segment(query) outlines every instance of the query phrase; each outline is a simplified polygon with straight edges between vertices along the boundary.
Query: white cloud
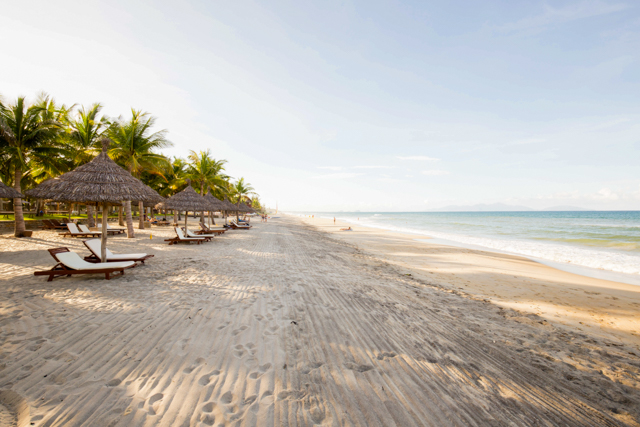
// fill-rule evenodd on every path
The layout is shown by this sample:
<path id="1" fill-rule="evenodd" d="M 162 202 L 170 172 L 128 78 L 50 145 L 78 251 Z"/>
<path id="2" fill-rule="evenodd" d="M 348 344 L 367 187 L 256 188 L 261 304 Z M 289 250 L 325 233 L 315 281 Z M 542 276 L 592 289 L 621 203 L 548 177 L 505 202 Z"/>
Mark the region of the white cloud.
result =
<path id="1" fill-rule="evenodd" d="M 423 175 L 433 176 L 448 175 L 450 172 L 443 170 L 425 170 L 420 173 Z"/>
<path id="2" fill-rule="evenodd" d="M 375 165 L 364 165 L 360 166 L 355 166 L 352 168 L 357 169 L 389 169 L 393 168 L 393 166 Z"/>
<path id="3" fill-rule="evenodd" d="M 363 175 L 363 173 L 352 173 L 345 172 L 341 173 L 338 173 L 323 175 L 316 176 L 313 178 L 318 179 L 344 179 L 353 178 L 357 176 Z"/>
<path id="4" fill-rule="evenodd" d="M 320 166 L 322 167 L 317 167 L 317 169 L 336 170 L 334 171 L 342 170 L 342 167 L 330 166 Z"/>
<path id="5" fill-rule="evenodd" d="M 403 160 L 411 160 L 430 161 L 440 161 L 440 159 L 438 158 L 434 158 L 426 156 L 397 156 L 398 159 Z"/>

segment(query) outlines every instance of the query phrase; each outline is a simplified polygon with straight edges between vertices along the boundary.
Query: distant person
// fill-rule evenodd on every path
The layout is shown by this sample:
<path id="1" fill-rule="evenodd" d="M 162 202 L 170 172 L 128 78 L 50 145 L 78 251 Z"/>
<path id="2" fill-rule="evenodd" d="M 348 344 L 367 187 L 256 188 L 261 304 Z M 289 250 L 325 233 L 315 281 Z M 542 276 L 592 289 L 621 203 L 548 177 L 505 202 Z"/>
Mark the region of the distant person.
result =
<path id="1" fill-rule="evenodd" d="M 349 228 L 341 228 L 340 231 L 354 231 L 350 228 L 352 227 L 347 227 Z"/>
<path id="2" fill-rule="evenodd" d="M 333 221 L 335 226 L 336 220 L 336 219 L 334 216 Z"/>

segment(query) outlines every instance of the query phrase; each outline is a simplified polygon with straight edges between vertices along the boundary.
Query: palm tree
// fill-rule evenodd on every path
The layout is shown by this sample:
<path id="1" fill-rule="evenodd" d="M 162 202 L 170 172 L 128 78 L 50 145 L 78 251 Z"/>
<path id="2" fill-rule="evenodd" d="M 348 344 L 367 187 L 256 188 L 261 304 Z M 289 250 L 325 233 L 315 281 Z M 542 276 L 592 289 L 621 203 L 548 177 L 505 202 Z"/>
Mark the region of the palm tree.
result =
<path id="1" fill-rule="evenodd" d="M 249 183 L 245 183 L 244 178 L 240 178 L 233 187 L 233 194 L 237 197 L 236 204 L 239 208 L 240 203 L 242 202 L 244 197 L 246 197 L 250 194 L 254 194 L 254 188 Z M 238 210 L 236 211 L 237 220 L 239 220 Z"/>
<path id="2" fill-rule="evenodd" d="M 89 162 L 100 152 L 100 147 L 98 147 L 98 141 L 109 125 L 107 118 L 103 116 L 99 119 L 98 116 L 102 108 L 101 104 L 95 103 L 87 110 L 84 106 L 79 110 L 76 118 L 68 121 L 69 127 L 68 139 L 73 151 L 73 156 L 74 168 Z M 93 215 L 92 213 L 93 207 L 87 204 L 87 211 L 89 226 L 95 226 Z"/>
<path id="3" fill-rule="evenodd" d="M 213 188 L 224 188 L 227 183 L 228 176 L 219 173 L 224 170 L 224 164 L 228 161 L 224 160 L 217 161 L 211 157 L 210 150 L 197 152 L 191 150 L 188 157 L 191 162 L 187 169 L 187 175 L 195 185 L 199 187 L 201 196 L 204 196 L 205 191 L 208 187 Z M 201 212 L 201 222 L 204 223 L 204 212 Z"/>
<path id="4" fill-rule="evenodd" d="M 126 121 L 119 119 L 111 125 L 108 131 L 109 136 L 114 143 L 108 154 L 118 163 L 123 166 L 133 175 L 139 177 L 143 170 L 150 171 L 159 171 L 169 163 L 168 159 L 161 154 L 155 152 L 155 150 L 172 146 L 171 142 L 166 139 L 166 130 L 154 132 L 150 131 L 155 124 L 156 119 L 147 113 L 132 109 L 132 116 L 130 120 Z M 129 237 L 134 237 L 134 232 L 131 211 L 131 201 L 124 203 L 128 233 Z M 139 228 L 144 230 L 143 203 L 139 201 Z"/>
<path id="5" fill-rule="evenodd" d="M 37 105 L 28 105 L 24 97 L 18 97 L 14 104 L 6 105 L 0 101 L 0 152 L 8 158 L 8 163 L 13 172 L 13 183 L 15 190 L 22 192 L 22 181 L 24 174 L 30 170 L 30 165 L 39 167 L 45 174 L 52 176 L 62 173 L 64 169 L 63 148 L 58 137 L 62 129 L 62 123 L 49 116 L 48 111 Z M 22 237 L 25 230 L 25 226 L 21 199 L 14 199 L 15 230 L 13 234 L 17 237 Z"/>

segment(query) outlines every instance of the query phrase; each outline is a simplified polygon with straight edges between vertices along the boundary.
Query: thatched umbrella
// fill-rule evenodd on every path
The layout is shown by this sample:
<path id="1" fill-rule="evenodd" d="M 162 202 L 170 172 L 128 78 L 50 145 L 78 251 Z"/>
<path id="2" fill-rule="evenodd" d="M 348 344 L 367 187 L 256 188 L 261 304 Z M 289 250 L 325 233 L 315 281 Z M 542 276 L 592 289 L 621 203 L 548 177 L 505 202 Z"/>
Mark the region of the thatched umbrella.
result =
<path id="1" fill-rule="evenodd" d="M 24 192 L 31 197 L 73 203 L 93 203 L 102 205 L 102 209 L 101 260 L 106 260 L 107 228 L 107 206 L 112 205 L 119 205 L 124 201 L 148 201 L 160 196 L 124 169 L 116 164 L 106 153 L 110 142 L 109 138 L 102 138 L 102 152 L 91 161 L 77 168 L 58 177 L 45 181 L 35 188 Z"/>
<path id="2" fill-rule="evenodd" d="M 234 204 L 230 202 L 226 196 L 222 202 L 222 208 L 225 212 L 225 225 L 227 222 L 228 212 L 232 212 L 236 210 L 237 208 Z"/>
<path id="3" fill-rule="evenodd" d="M 211 215 L 213 211 L 220 211 L 224 210 L 224 203 L 212 195 L 211 189 L 209 187 L 207 193 L 204 197 L 208 202 L 210 204 L 209 213 L 209 218 L 211 222 Z M 214 223 L 215 225 L 215 220 Z"/>
<path id="4" fill-rule="evenodd" d="M 0 198 L 8 198 L 12 199 L 19 198 L 25 198 L 25 196 L 16 190 L 12 188 L 7 186 L 3 183 L 0 180 Z"/>
<path id="5" fill-rule="evenodd" d="M 187 228 L 188 211 L 206 211 L 210 206 L 208 201 L 203 197 L 197 193 L 195 191 L 191 185 L 189 179 L 187 179 L 187 187 L 182 191 L 168 198 L 163 204 L 165 208 L 185 211 L 185 233 Z"/>

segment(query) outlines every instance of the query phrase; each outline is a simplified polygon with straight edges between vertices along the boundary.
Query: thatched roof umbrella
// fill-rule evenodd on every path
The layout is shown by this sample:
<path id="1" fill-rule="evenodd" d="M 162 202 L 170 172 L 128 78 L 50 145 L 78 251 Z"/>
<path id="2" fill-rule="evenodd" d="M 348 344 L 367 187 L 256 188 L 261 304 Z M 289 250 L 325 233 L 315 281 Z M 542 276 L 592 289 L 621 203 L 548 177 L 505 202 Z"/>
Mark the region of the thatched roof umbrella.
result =
<path id="1" fill-rule="evenodd" d="M 225 196 L 223 203 L 226 211 L 235 211 L 237 210 L 237 206 L 229 201 L 227 197 Z"/>
<path id="2" fill-rule="evenodd" d="M 241 212 L 251 212 L 251 208 L 250 208 L 243 202 L 241 202 L 238 207 Z"/>
<path id="3" fill-rule="evenodd" d="M 119 205 L 124 201 L 148 201 L 160 196 L 124 169 L 116 164 L 106 153 L 110 142 L 109 138 L 102 138 L 102 152 L 91 161 L 77 168 L 58 177 L 45 181 L 33 189 L 26 191 L 27 195 L 35 198 L 74 203 L 92 203 L 101 204 L 103 209 L 102 221 L 101 246 L 101 260 L 106 260 L 107 228 L 107 205 Z"/>
<path id="4" fill-rule="evenodd" d="M 0 198 L 8 198 L 12 199 L 19 198 L 25 198 L 25 196 L 16 190 L 12 188 L 7 186 L 3 183 L 0 180 Z"/>
<path id="5" fill-rule="evenodd" d="M 189 179 L 187 179 L 187 187 L 182 191 L 170 197 L 163 202 L 164 207 L 168 209 L 180 210 L 188 212 L 189 211 L 206 211 L 209 207 L 209 202 L 203 197 L 197 193 L 195 191 L 191 185 Z M 189 215 L 185 214 L 185 231 L 186 233 L 188 216 Z"/>
<path id="6" fill-rule="evenodd" d="M 209 213 L 210 211 L 209 218 L 211 222 L 211 213 L 214 211 L 220 211 L 224 210 L 224 203 L 220 200 L 214 196 L 213 196 L 210 188 L 208 188 L 208 191 L 204 197 L 208 202 L 210 204 Z M 215 220 L 214 223 L 215 225 Z"/>

